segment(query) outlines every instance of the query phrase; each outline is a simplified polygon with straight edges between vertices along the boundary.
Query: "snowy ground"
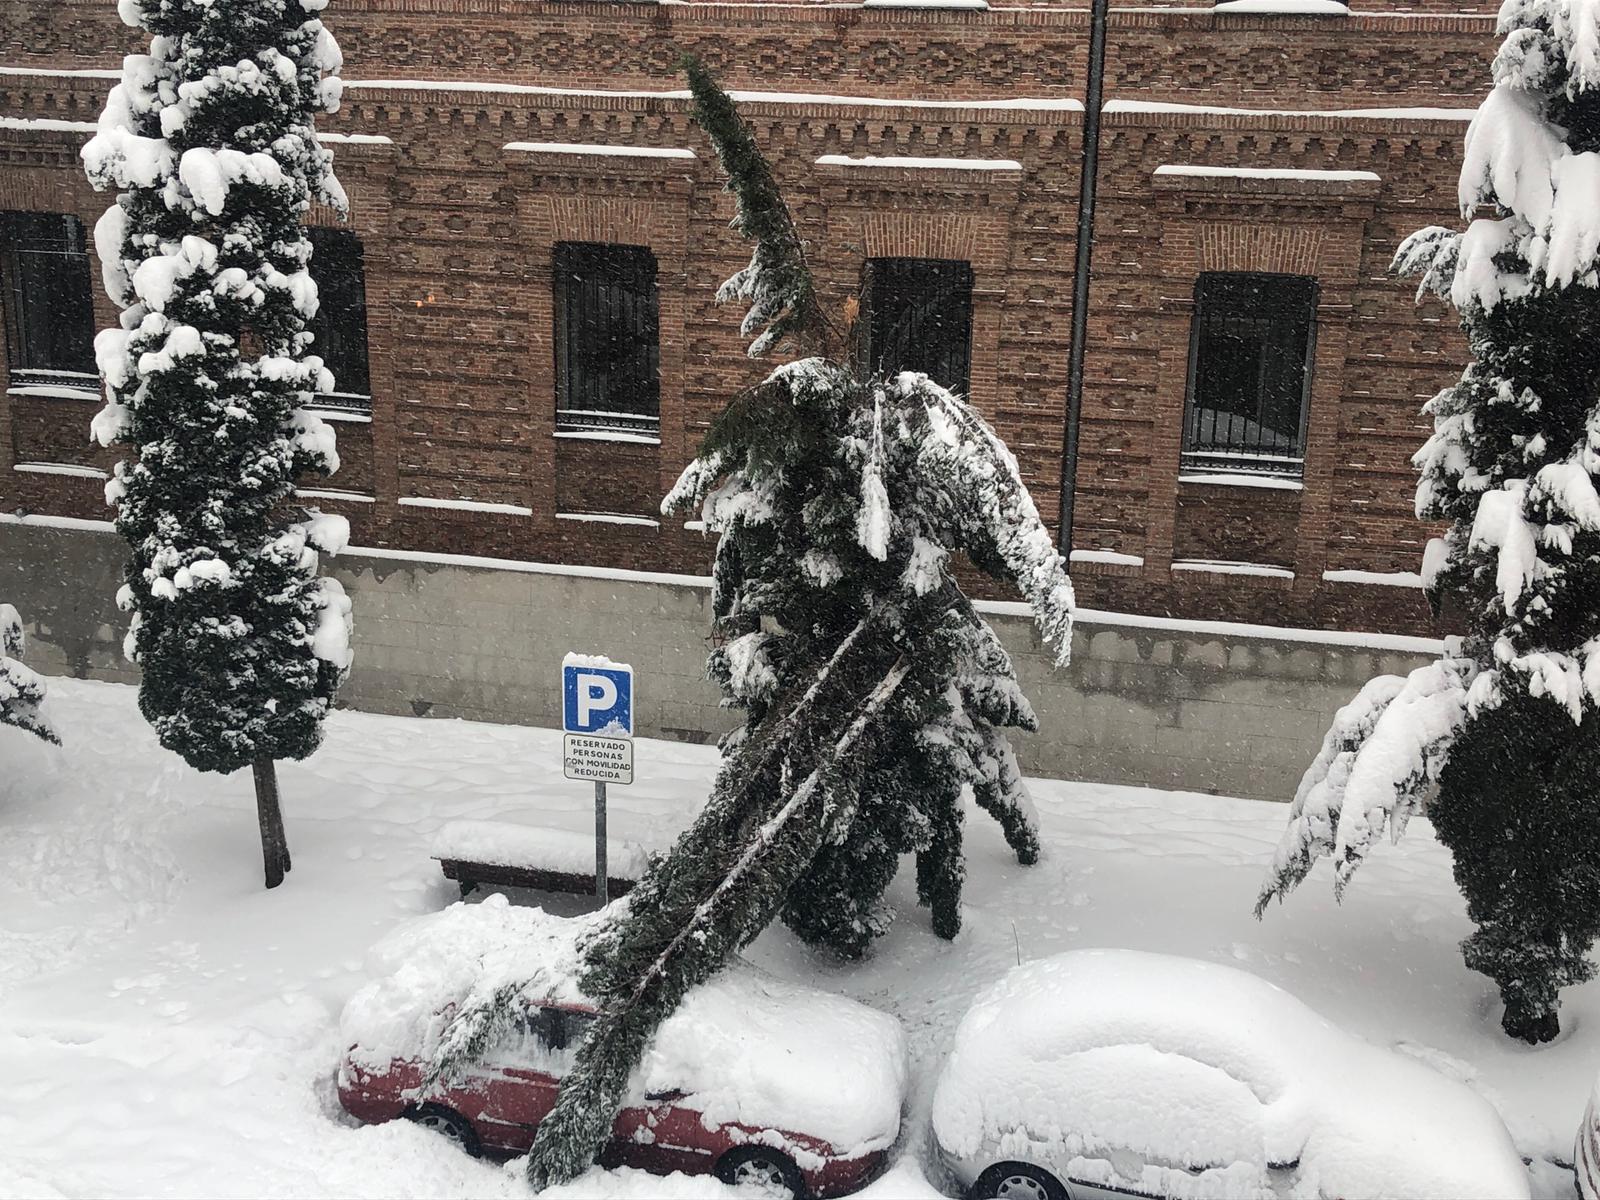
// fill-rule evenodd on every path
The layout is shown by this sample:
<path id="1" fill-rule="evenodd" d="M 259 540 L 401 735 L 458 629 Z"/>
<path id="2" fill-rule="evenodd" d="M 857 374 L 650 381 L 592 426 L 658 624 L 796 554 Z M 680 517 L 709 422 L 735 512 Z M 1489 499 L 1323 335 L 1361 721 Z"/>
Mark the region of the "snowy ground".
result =
<path id="1" fill-rule="evenodd" d="M 341 1114 L 332 1087 L 338 1010 L 365 978 L 364 951 L 402 917 L 443 907 L 456 897 L 429 859 L 431 835 L 454 818 L 503 818 L 584 830 L 591 794 L 559 776 L 559 735 L 546 730 L 338 714 L 317 757 L 281 768 L 295 870 L 281 890 L 264 892 L 248 777 L 197 776 L 157 748 L 126 687 L 56 680 L 52 702 L 66 750 L 0 731 L 0 1196 L 404 1196 L 525 1194 L 511 1171 L 466 1158 L 439 1139 L 407 1124 L 361 1129 Z M 1472 1084 L 1498 1106 L 1534 1170 L 1536 1195 L 1571 1197 L 1570 1176 L 1561 1170 L 1600 1056 L 1600 985 L 1567 993 L 1562 1041 L 1535 1051 L 1502 1039 L 1492 987 L 1463 968 L 1455 945 L 1468 929 L 1443 853 L 1420 821 L 1400 847 L 1380 850 L 1339 909 L 1322 874 L 1260 925 L 1249 916 L 1255 889 L 1286 812 L 1280 805 L 1042 780 L 1036 786 L 1047 850 L 1038 867 L 1018 868 L 986 818 L 972 820 L 965 929 L 953 946 L 933 939 L 903 886 L 896 885 L 902 916 L 869 963 L 847 968 L 815 958 L 781 932 L 768 932 L 752 955 L 765 966 L 895 1012 L 907 1025 L 914 1053 L 914 1096 L 899 1164 L 870 1191 L 874 1197 L 933 1196 L 923 1170 L 928 1105 L 941 1056 L 970 995 L 1012 963 L 1069 947 L 1120 946 L 1182 953 L 1243 966 L 1284 986 L 1351 1031 L 1417 1055 Z M 612 836 L 655 841 L 671 836 L 704 792 L 715 762 L 710 748 L 640 742 L 638 785 L 612 788 Z M 709 1180 L 593 1172 L 561 1195 L 734 1196 Z"/>

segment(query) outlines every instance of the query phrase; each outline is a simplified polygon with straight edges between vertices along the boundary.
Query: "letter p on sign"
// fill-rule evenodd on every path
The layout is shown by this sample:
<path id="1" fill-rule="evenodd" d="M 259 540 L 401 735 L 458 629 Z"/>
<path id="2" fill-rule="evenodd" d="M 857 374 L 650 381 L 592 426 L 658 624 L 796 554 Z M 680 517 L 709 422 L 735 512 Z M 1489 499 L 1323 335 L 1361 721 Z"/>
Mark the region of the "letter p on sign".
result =
<path id="1" fill-rule="evenodd" d="M 628 665 L 593 656 L 569 655 L 562 665 L 563 724 L 565 732 L 605 737 L 628 738 L 633 736 L 633 671 Z"/>
<path id="2" fill-rule="evenodd" d="M 588 728 L 593 724 L 595 713 L 609 713 L 614 709 L 618 696 L 617 684 L 610 678 L 603 675 L 578 672 L 578 725 Z"/>

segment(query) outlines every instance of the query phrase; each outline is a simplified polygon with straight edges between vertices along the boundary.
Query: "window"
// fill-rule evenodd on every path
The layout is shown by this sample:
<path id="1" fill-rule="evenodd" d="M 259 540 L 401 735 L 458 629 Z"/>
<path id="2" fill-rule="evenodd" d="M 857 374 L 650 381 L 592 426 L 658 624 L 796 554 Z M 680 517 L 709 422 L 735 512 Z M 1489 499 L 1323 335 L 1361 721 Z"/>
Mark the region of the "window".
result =
<path id="1" fill-rule="evenodd" d="M 562 1010 L 563 1033 L 566 1046 L 575 1049 L 587 1034 L 589 1029 L 598 1017 L 598 1013 L 570 1009 Z"/>
<path id="2" fill-rule="evenodd" d="M 1244 471 L 1298 476 L 1303 468 L 1305 428 L 1313 349 L 1317 282 L 1312 277 L 1231 273 L 1201 274 L 1196 287 L 1182 466 L 1191 471 Z"/>
<path id="3" fill-rule="evenodd" d="M 530 1006 L 520 1020 L 515 1023 L 501 1048 L 510 1062 L 522 1067 L 558 1074 L 570 1069 L 577 1047 L 596 1017 L 594 1013 L 547 1006 Z"/>
<path id="4" fill-rule="evenodd" d="M 54 213 L 0 212 L 0 288 L 3 292 L 5 336 L 12 388 L 51 386 L 97 391 L 99 386 L 93 351 L 94 326 L 89 264 L 84 226 L 75 216 Z"/>
<path id="5" fill-rule="evenodd" d="M 971 266 L 964 261 L 908 258 L 880 258 L 867 261 L 865 293 L 869 367 L 888 374 L 906 370 L 923 372 L 948 389 L 963 394 L 969 392 L 973 278 Z"/>
<path id="6" fill-rule="evenodd" d="M 335 392 L 319 396 L 319 403 L 332 407 L 364 410 L 370 406 L 370 385 L 363 253 L 360 241 L 351 230 L 313 226 L 306 231 L 314 249 L 309 269 L 318 289 L 319 305 L 316 317 L 306 324 L 315 337 L 310 352 L 320 356 L 335 378 Z"/>
<path id="7" fill-rule="evenodd" d="M 659 305 L 656 260 L 647 247 L 592 243 L 559 243 L 554 248 L 553 273 L 555 294 L 556 430 L 572 432 L 603 430 L 656 437 L 659 427 Z"/>

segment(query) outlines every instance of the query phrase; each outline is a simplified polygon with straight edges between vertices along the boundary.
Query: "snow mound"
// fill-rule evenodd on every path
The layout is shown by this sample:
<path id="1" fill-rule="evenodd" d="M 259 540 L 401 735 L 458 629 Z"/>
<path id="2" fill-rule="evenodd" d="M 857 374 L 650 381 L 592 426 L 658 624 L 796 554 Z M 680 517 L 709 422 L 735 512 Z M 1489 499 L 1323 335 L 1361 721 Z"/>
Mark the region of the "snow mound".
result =
<path id="1" fill-rule="evenodd" d="M 645 1094 L 681 1090 L 677 1106 L 700 1111 L 710 1124 L 733 1123 L 823 1138 L 848 1158 L 892 1146 L 898 1134 L 908 1075 L 906 1037 L 898 1019 L 848 999 L 776 979 L 741 961 L 692 991 L 659 1031 L 630 1083 L 625 1106 L 645 1104 Z M 580 918 L 563 919 L 492 895 L 479 904 L 458 903 L 403 925 L 372 949 L 368 964 L 376 980 L 351 997 L 341 1019 L 341 1033 L 353 1064 L 376 1071 L 399 1061 L 431 1060 L 445 1035 L 451 1013 L 471 999 L 514 986 L 531 1003 L 587 1004 L 576 982 L 582 941 L 612 909 Z"/>
<path id="2" fill-rule="evenodd" d="M 1173 1197 L 1271 1195 L 1281 1190 L 1286 1171 L 1296 1174 L 1295 1194 L 1404 1197 L 1526 1197 L 1528 1176 L 1495 1109 L 1470 1089 L 1413 1059 L 1371 1045 L 1337 1029 L 1288 993 L 1245 972 L 1204 962 L 1132 951 L 1072 951 L 1015 968 L 977 1001 L 963 1020 L 933 1101 L 933 1130 L 946 1154 L 964 1159 L 987 1153 L 1060 1166 L 1079 1179 Z"/>
<path id="3" fill-rule="evenodd" d="M 594 837 L 590 834 L 498 821 L 460 820 L 447 823 L 434 840 L 435 858 L 535 869 L 586 876 L 595 872 Z M 613 877 L 638 880 L 648 866 L 650 850 L 636 842 L 607 839 L 607 873 Z"/>

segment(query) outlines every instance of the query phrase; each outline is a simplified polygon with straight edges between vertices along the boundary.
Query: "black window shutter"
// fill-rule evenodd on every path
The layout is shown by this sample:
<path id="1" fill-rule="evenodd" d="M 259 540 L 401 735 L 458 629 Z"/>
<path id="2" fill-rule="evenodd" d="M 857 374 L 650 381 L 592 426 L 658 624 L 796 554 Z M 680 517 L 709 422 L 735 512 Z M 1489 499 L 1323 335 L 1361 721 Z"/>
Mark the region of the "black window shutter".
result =
<path id="1" fill-rule="evenodd" d="M 867 261 L 863 290 L 865 301 L 862 319 L 866 324 L 869 368 L 889 375 L 907 370 L 922 372 L 949 390 L 965 395 L 970 390 L 973 272 L 969 263 L 958 260 L 907 258 L 878 258 Z"/>
<path id="2" fill-rule="evenodd" d="M 656 260 L 648 247 L 565 241 L 554 246 L 553 263 L 557 429 L 573 430 L 608 430 L 653 436 L 659 426 L 659 298 Z"/>
<path id="3" fill-rule="evenodd" d="M 1298 476 L 1303 467 L 1318 288 L 1314 277 L 1220 272 L 1201 274 L 1196 285 L 1184 430 L 1182 468 L 1191 471 L 1241 471 Z"/>
<path id="4" fill-rule="evenodd" d="M 55 383 L 94 388 L 96 369 L 93 352 L 94 322 L 87 241 L 83 224 L 71 214 L 31 212 L 0 212 L 0 285 L 4 288 L 5 337 L 12 384 Z"/>
<path id="5" fill-rule="evenodd" d="M 370 381 L 363 248 L 353 230 L 313 226 L 306 231 L 314 249 L 309 270 L 318 287 L 319 305 L 316 317 L 306 325 L 315 336 L 309 352 L 320 356 L 335 378 L 335 392 L 326 399 L 341 407 L 366 408 L 370 402 Z"/>

